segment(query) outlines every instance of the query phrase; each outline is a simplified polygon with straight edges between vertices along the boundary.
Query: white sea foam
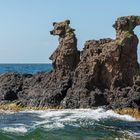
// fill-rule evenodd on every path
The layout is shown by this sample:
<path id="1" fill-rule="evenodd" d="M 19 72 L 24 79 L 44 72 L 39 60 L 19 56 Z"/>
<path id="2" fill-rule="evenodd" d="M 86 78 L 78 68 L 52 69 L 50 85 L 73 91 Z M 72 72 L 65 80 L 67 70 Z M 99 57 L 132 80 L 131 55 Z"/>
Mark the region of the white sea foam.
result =
<path id="1" fill-rule="evenodd" d="M 13 114 L 16 113 L 9 110 L 0 110 L 0 114 Z"/>
<path id="2" fill-rule="evenodd" d="M 88 126 L 90 125 L 94 126 L 94 123 L 99 121 L 103 119 L 116 119 L 126 121 L 136 121 L 134 118 L 128 115 L 121 115 L 116 113 L 111 110 L 106 111 L 106 110 L 102 108 L 99 108 L 95 109 L 73 109 L 55 110 L 51 110 L 41 111 L 43 110 L 37 111 L 32 110 L 22 111 L 18 113 L 22 113 L 26 115 L 26 113 L 31 114 L 36 114 L 37 117 L 41 119 L 34 120 L 34 118 L 30 118 L 33 123 L 24 125 L 24 122 L 20 124 L 23 124 L 21 125 L 14 125 L 7 127 L 3 127 L 2 130 L 10 132 L 20 132 L 25 133 L 29 130 L 31 129 L 35 129 L 37 127 L 41 127 L 49 129 L 58 129 L 63 128 L 67 125 L 70 125 L 74 127 Z M 26 121 L 25 119 L 24 121 Z"/>
<path id="3" fill-rule="evenodd" d="M 39 114 L 41 118 L 45 118 L 48 119 L 52 118 L 54 120 L 60 120 L 60 119 L 64 121 L 69 121 L 67 120 L 74 121 L 78 119 L 88 119 L 97 120 L 97 121 L 101 119 L 114 118 L 126 121 L 136 121 L 136 119 L 128 115 L 122 115 L 118 114 L 111 110 L 109 110 L 107 111 L 102 108 L 99 108 L 94 110 L 92 109 L 75 109 L 59 110 L 55 110 L 43 111 L 35 112 Z"/>
<path id="4" fill-rule="evenodd" d="M 2 128 L 2 130 L 8 132 L 21 133 L 26 133 L 28 131 L 26 127 L 22 126 L 18 127 L 6 127 Z"/>
<path id="5" fill-rule="evenodd" d="M 56 123 L 48 124 L 44 125 L 43 128 L 52 129 L 64 128 L 64 124 L 59 122 L 54 122 Z"/>
<path id="6" fill-rule="evenodd" d="M 128 139 L 136 140 L 140 139 L 140 133 L 138 132 L 139 133 L 135 132 L 134 132 L 130 130 L 123 130 L 125 131 L 120 131 L 120 133 L 121 133 L 128 136 L 130 138 Z"/>
<path id="7" fill-rule="evenodd" d="M 50 129 L 57 129 L 65 127 L 67 124 L 75 127 L 79 127 L 83 125 L 86 126 L 90 125 L 94 125 L 95 121 L 98 121 L 104 119 L 109 119 L 109 118 L 122 120 L 127 121 L 137 121 L 134 118 L 128 115 L 120 115 L 116 113 L 111 110 L 109 110 L 107 111 L 102 108 L 99 108 L 94 110 L 92 109 L 74 109 L 56 110 L 38 111 L 28 111 L 31 113 L 37 113 L 40 118 L 44 119 L 43 121 L 39 122 L 37 120 L 36 125 L 44 125 L 41 127 L 44 127 Z"/>

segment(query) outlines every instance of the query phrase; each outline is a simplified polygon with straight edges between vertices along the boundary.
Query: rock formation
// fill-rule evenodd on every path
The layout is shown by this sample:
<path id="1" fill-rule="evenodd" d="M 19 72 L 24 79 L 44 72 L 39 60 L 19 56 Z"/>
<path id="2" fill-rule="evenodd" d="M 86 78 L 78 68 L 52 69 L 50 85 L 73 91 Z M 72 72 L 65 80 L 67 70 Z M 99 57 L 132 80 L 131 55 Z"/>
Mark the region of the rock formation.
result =
<path id="1" fill-rule="evenodd" d="M 57 107 L 57 106 L 65 108 L 88 108 L 100 106 L 105 106 L 109 108 L 126 108 L 124 107 L 140 108 L 140 73 L 139 66 L 137 60 L 137 51 L 138 39 L 133 30 L 137 25 L 140 25 L 140 16 L 127 16 L 118 18 L 113 26 L 116 31 L 116 39 L 111 39 L 109 38 L 97 40 L 90 40 L 86 41 L 83 49 L 80 54 L 77 48 L 77 41 L 76 37 L 74 33 L 74 29 L 69 26 L 70 22 L 71 21 L 67 20 L 63 22 L 53 23 L 54 29 L 50 33 L 53 35 L 59 35 L 59 43 L 58 47 L 55 51 L 50 58 L 52 62 L 54 70 L 48 73 L 39 73 L 34 75 L 26 74 L 18 74 L 12 73 L 4 74 L 0 75 L 0 99 L 1 103 L 15 101 L 25 106 L 38 106 Z"/>
<path id="2" fill-rule="evenodd" d="M 49 32 L 53 35 L 58 35 L 59 37 L 59 45 L 58 47 L 50 57 L 50 58 L 52 61 L 53 66 L 56 71 L 60 70 L 65 72 L 67 72 L 65 73 L 74 71 L 76 67 L 79 62 L 80 58 L 80 54 L 78 50 L 77 49 L 77 40 L 74 33 L 75 30 L 69 26 L 70 22 L 69 20 L 65 20 L 67 21 L 56 23 L 58 22 L 54 22 L 53 24 L 54 28 L 52 31 Z"/>
<path id="3" fill-rule="evenodd" d="M 134 76 L 138 75 L 139 71 L 139 66 L 137 60 L 137 51 L 138 39 L 136 35 L 134 34 L 133 30 L 136 26 L 140 24 L 140 17 L 136 16 L 130 16 L 126 17 L 119 17 L 113 26 L 116 30 L 116 39 L 114 40 L 108 38 L 106 39 L 94 40 L 90 40 L 86 42 L 80 62 L 75 71 L 73 83 L 72 88 L 69 89 L 66 97 L 64 100 L 64 105 L 69 107 L 73 107 L 73 103 L 76 107 L 86 107 L 108 105 L 112 107 L 116 107 L 123 106 L 122 104 L 128 104 L 127 102 L 123 102 L 127 99 L 131 102 L 132 96 L 138 97 L 139 102 L 140 100 L 140 93 L 135 93 L 139 95 L 135 96 L 134 90 L 130 88 L 131 89 L 130 93 L 128 86 L 132 87 L 134 84 L 133 80 Z"/>

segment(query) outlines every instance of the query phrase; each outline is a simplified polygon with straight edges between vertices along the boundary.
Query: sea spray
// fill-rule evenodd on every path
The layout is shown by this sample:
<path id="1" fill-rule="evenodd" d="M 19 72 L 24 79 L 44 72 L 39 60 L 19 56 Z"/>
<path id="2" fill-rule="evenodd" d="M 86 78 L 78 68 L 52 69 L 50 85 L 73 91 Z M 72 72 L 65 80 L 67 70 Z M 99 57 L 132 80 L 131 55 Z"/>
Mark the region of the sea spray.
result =
<path id="1" fill-rule="evenodd" d="M 1 112 L 0 115 L 0 135 L 10 136 L 14 139 L 27 139 L 27 140 L 32 138 L 35 136 L 34 140 L 40 140 L 45 138 L 49 138 L 48 139 L 52 137 L 52 140 L 56 140 L 56 138 L 64 140 L 69 138 L 77 140 L 80 138 L 83 139 L 86 137 L 86 140 L 88 140 L 91 138 L 104 139 L 109 138 L 107 139 L 124 138 L 130 138 L 130 137 L 135 139 L 140 138 L 140 122 L 128 115 L 121 115 L 116 113 L 111 110 L 106 111 L 106 110 L 102 108 L 99 108 L 95 109 L 67 109 L 57 110 L 53 109 L 47 110 L 29 110 L 17 112 Z"/>

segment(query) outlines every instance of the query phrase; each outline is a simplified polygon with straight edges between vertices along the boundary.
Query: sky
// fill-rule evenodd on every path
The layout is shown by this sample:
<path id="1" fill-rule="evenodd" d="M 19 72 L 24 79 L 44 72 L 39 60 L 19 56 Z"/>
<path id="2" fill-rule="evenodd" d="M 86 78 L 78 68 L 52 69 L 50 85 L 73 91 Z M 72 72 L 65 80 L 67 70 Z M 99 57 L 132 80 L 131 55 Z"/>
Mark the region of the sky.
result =
<path id="1" fill-rule="evenodd" d="M 58 36 L 51 36 L 49 31 L 53 29 L 52 22 L 62 21 L 68 19 L 71 21 L 71 26 L 77 31 L 75 31 L 78 41 L 78 49 L 81 50 L 84 46 L 85 40 L 105 38 L 109 37 L 111 38 L 115 38 L 115 31 L 112 25 L 117 17 L 121 16 L 136 15 L 140 15 L 140 0 L 0 0 L 0 63 L 51 63 L 49 57 L 52 53 L 58 46 Z M 136 27 L 135 32 L 138 36 L 140 40 L 140 27 Z M 138 55 L 140 52 L 139 45 L 138 50 Z M 140 63 L 140 55 L 138 59 Z"/>

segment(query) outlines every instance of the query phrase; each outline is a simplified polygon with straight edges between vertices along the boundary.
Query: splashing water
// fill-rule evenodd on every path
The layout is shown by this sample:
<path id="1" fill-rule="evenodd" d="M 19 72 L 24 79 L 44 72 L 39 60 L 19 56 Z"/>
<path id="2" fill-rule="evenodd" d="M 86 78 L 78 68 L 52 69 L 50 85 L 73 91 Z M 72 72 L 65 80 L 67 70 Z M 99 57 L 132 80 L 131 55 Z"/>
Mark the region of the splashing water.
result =
<path id="1" fill-rule="evenodd" d="M 5 140 L 95 140 L 106 139 L 110 140 L 114 140 L 114 139 L 118 140 L 125 139 L 136 140 L 140 139 L 140 122 L 136 120 L 128 115 L 120 115 L 110 110 L 107 111 L 101 108 L 96 108 L 98 109 L 79 109 L 57 110 L 35 111 L 34 110 L 17 112 L 16 113 L 12 112 L 1 112 L 0 115 L 0 139 Z"/>

